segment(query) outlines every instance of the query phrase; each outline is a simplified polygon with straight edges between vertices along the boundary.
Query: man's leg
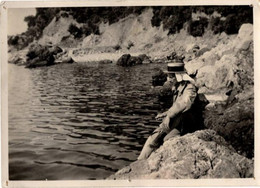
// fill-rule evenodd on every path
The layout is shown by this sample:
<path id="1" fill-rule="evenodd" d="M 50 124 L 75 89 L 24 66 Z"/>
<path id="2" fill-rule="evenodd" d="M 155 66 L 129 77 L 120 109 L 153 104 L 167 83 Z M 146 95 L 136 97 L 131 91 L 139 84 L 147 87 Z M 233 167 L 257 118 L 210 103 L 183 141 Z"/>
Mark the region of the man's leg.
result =
<path id="1" fill-rule="evenodd" d="M 163 140 L 164 142 L 171 138 L 175 137 L 180 136 L 180 131 L 176 129 L 174 129 L 168 133 L 164 138 Z"/>
<path id="2" fill-rule="evenodd" d="M 178 131 L 179 130 L 175 129 L 179 124 L 181 120 L 181 118 L 182 117 L 178 116 L 172 119 L 171 120 L 169 125 L 164 125 L 162 122 L 159 126 L 153 133 L 151 136 L 149 136 L 138 158 L 138 160 L 148 158 L 152 152 L 160 146 L 164 141 L 164 137 L 173 130 L 173 129 Z M 178 132 L 174 131 L 172 133 L 179 134 Z M 170 134 L 168 138 L 172 137 Z"/>
<path id="3" fill-rule="evenodd" d="M 138 160 L 145 159 L 147 159 L 154 150 L 158 148 L 163 141 L 163 138 L 166 134 L 161 127 L 159 127 L 156 129 L 155 130 L 151 136 L 150 135 L 146 141 L 145 145 L 144 145 L 142 150 L 138 158 Z"/>

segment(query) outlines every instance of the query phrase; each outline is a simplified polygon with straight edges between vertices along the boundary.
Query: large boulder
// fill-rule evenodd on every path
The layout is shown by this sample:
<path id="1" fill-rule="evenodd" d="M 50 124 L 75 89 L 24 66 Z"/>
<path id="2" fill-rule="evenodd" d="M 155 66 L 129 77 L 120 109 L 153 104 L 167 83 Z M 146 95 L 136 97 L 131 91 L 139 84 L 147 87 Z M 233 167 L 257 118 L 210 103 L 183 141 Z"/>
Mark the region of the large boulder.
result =
<path id="1" fill-rule="evenodd" d="M 74 62 L 72 58 L 67 56 L 63 54 L 60 55 L 60 59 L 55 59 L 59 56 L 58 54 L 63 52 L 63 51 L 60 47 L 56 46 L 45 46 L 38 44 L 34 44 L 29 47 L 29 51 L 26 56 L 27 56 L 28 61 L 26 67 L 27 68 L 33 68 L 45 66 L 50 66 L 55 64 L 56 63 L 72 63 Z"/>
<path id="2" fill-rule="evenodd" d="M 204 111 L 204 124 L 207 128 L 215 130 L 218 134 L 224 137 L 226 141 L 232 145 L 238 153 L 249 158 L 254 158 L 254 95 L 253 88 L 251 88 L 251 93 L 247 92 L 242 95 L 241 99 L 236 98 L 229 102 L 232 103 L 227 107 L 216 107 L 212 109 Z"/>
<path id="3" fill-rule="evenodd" d="M 221 99 L 230 89 L 238 89 L 241 91 L 245 89 L 242 89 L 249 86 L 247 85 L 253 85 L 253 28 L 252 24 L 245 24 L 240 27 L 239 33 L 236 37 L 225 40 L 210 50 L 206 49 L 200 56 L 186 63 L 185 66 L 186 69 L 189 74 L 196 74 L 195 80 L 200 92 L 206 94 L 214 94 L 219 95 Z"/>
<path id="4" fill-rule="evenodd" d="M 166 82 L 167 78 L 167 74 L 165 73 L 160 69 L 158 69 L 152 76 L 152 85 L 155 86 L 164 86 L 162 85 Z"/>
<path id="5" fill-rule="evenodd" d="M 126 67 L 135 65 L 151 63 L 152 62 L 148 56 L 144 54 L 142 54 L 138 56 L 132 56 L 129 54 L 125 54 L 123 55 L 118 59 L 116 64 L 120 66 Z"/>
<path id="6" fill-rule="evenodd" d="M 118 59 L 116 64 L 120 66 L 128 66 L 128 62 L 131 56 L 130 54 L 125 54 L 123 55 Z"/>
<path id="7" fill-rule="evenodd" d="M 211 130 L 202 130 L 191 134 L 187 134 L 184 136 L 172 138 L 165 142 L 159 149 L 152 153 L 148 159 L 144 160 L 139 160 L 122 169 L 115 174 L 107 178 L 116 180 L 123 179 L 194 179 L 217 178 L 253 178 L 254 164 L 252 160 L 240 155 L 231 147 L 228 144 L 221 136 L 217 135 L 215 131 Z"/>
<path id="8" fill-rule="evenodd" d="M 27 54 L 28 59 L 28 63 L 26 66 L 26 68 L 34 68 L 43 66 L 47 66 L 54 65 L 55 58 L 54 57 L 55 54 L 51 50 L 49 47 L 40 45 L 41 44 L 35 44 L 30 46 L 29 51 Z"/>
<path id="9" fill-rule="evenodd" d="M 139 60 L 140 58 L 142 62 L 142 64 L 148 64 L 153 62 L 151 61 L 150 57 L 145 54 L 142 54 L 138 56 Z"/>
<path id="10" fill-rule="evenodd" d="M 26 55 L 28 52 L 28 50 L 26 49 L 24 50 L 16 51 L 9 54 L 8 64 L 9 63 L 17 65 L 25 65 L 27 63 L 27 59 Z"/>
<path id="11" fill-rule="evenodd" d="M 240 29 L 237 37 L 237 40 L 234 45 L 235 45 L 236 49 L 242 51 L 240 50 L 244 51 L 242 50 L 248 50 L 249 47 L 252 42 L 253 30 L 253 25 L 251 24 L 243 24 Z"/>
<path id="12" fill-rule="evenodd" d="M 130 66 L 143 64 L 142 63 L 142 59 L 137 56 L 136 58 L 136 56 L 132 56 L 128 59 L 128 63 L 127 61 L 126 66 Z"/>

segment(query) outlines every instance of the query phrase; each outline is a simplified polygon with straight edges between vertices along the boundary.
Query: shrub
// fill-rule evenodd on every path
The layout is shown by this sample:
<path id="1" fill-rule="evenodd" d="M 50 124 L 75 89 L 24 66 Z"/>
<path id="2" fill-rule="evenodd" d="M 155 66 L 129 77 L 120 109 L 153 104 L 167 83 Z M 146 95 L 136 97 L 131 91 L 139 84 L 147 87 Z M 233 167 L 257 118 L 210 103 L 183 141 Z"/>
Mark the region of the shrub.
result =
<path id="1" fill-rule="evenodd" d="M 76 38 L 81 38 L 83 33 L 81 32 L 83 31 L 76 26 L 72 24 L 69 26 L 69 27 L 68 31 Z"/>
<path id="2" fill-rule="evenodd" d="M 128 44 L 127 49 L 129 49 L 134 46 L 134 43 L 131 41 L 129 41 Z"/>
<path id="3" fill-rule="evenodd" d="M 114 48 L 116 51 L 121 49 L 121 47 L 118 43 L 115 47 L 114 45 Z"/>
<path id="4" fill-rule="evenodd" d="M 224 31 L 224 21 L 221 20 L 220 17 L 218 17 L 210 19 L 209 24 L 209 28 L 214 32 L 212 33 L 216 34 L 220 33 Z"/>
<path id="5" fill-rule="evenodd" d="M 15 35 L 17 36 L 12 36 L 8 38 L 8 45 L 17 45 L 18 44 L 19 36 Z"/>
<path id="6" fill-rule="evenodd" d="M 188 30 L 189 34 L 195 37 L 200 36 L 202 36 L 204 33 L 205 29 L 208 25 L 208 21 L 207 18 L 200 18 L 200 20 L 192 21 L 190 21 L 188 28 Z"/>
<path id="7" fill-rule="evenodd" d="M 238 18 L 237 15 L 233 14 L 231 14 L 227 16 L 225 21 L 224 24 L 224 31 L 228 34 L 233 34 L 238 33 L 238 31 L 240 27 L 241 24 L 239 20 L 240 19 L 242 18 Z"/>
<path id="8" fill-rule="evenodd" d="M 191 19 L 191 10 L 189 7 L 179 6 L 169 6 L 165 7 L 153 7 L 154 10 L 153 11 L 154 14 L 151 21 L 152 25 L 158 27 L 162 23 L 165 30 L 168 29 L 169 31 L 168 35 L 169 34 L 173 34 L 180 31 L 183 27 L 184 23 Z"/>
<path id="9" fill-rule="evenodd" d="M 69 14 L 65 12 L 63 12 L 62 14 L 61 12 L 61 17 L 66 18 L 70 17 L 69 16 Z"/>

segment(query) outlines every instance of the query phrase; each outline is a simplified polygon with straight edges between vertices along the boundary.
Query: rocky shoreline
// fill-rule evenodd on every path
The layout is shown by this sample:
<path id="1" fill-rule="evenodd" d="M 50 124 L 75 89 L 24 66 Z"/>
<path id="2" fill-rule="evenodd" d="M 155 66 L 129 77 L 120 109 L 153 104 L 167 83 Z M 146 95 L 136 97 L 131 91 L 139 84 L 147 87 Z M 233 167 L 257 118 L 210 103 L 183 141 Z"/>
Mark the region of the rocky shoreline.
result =
<path id="1" fill-rule="evenodd" d="M 107 179 L 171 179 L 224 178 L 253 178 L 254 160 L 254 105 L 253 66 L 249 65 L 253 62 L 252 29 L 252 25 L 243 25 L 240 30 L 238 36 L 233 40 L 223 46 L 224 50 L 219 47 L 215 49 L 220 55 L 208 51 L 194 59 L 186 63 L 186 68 L 189 73 L 196 72 L 195 80 L 200 94 L 204 95 L 205 99 L 208 103 L 203 111 L 203 115 L 205 130 L 199 131 L 176 138 L 166 142 L 147 159 L 135 162 L 119 171 Z M 166 88 L 161 86 L 165 80 L 165 76 L 160 70 L 153 79 L 154 88 L 162 99 L 166 97 L 170 98 Z"/>
<path id="2" fill-rule="evenodd" d="M 194 179 L 217 178 L 253 178 L 253 167 L 254 161 L 238 154 L 236 152 L 225 140 L 214 131 L 208 129 L 199 131 L 179 137 L 172 138 L 164 143 L 159 149 L 152 153 L 148 159 L 144 160 L 139 160 L 120 170 L 108 178 L 110 180 L 119 180 L 126 179 L 130 180 L 135 179 Z"/>
<path id="3" fill-rule="evenodd" d="M 89 36 L 84 40 L 82 45 L 74 48 L 61 47 L 57 44 L 48 47 L 43 37 L 38 43 L 19 51 L 11 50 L 8 62 L 32 68 L 43 66 L 49 66 L 61 63 L 84 63 L 88 62 L 109 64 L 115 63 L 119 66 L 131 66 L 155 62 L 164 63 L 167 56 L 175 52 L 184 57 L 185 67 L 188 73 L 194 77 L 199 94 L 206 97 L 202 100 L 207 104 L 203 110 L 203 114 L 205 129 L 167 141 L 146 160 L 136 161 L 107 179 L 159 179 L 210 178 L 252 178 L 254 169 L 254 89 L 253 24 L 243 24 L 237 35 L 227 35 L 223 33 L 217 35 L 207 32 L 201 37 L 188 36 L 184 29 L 172 36 L 168 36 L 166 31 L 150 26 L 148 18 L 152 16 L 152 11 L 146 11 L 143 16 L 121 20 L 117 25 L 103 25 L 104 29 L 100 36 Z M 113 31 L 122 25 L 130 25 L 133 21 L 141 31 L 150 31 L 145 41 L 152 41 L 148 44 L 142 42 L 145 32 L 137 32 L 135 36 L 129 36 L 128 39 L 140 40 L 140 44 L 133 44 L 127 49 L 117 49 L 113 46 L 105 46 L 114 39 L 109 38 Z M 171 98 L 171 94 L 167 88 L 163 88 L 162 84 L 166 81 L 166 77 L 160 69 L 153 78 L 154 92 L 165 102 Z M 45 39 L 47 37 L 47 33 L 52 33 L 46 30 Z M 57 21 L 53 20 L 49 27 Z"/>

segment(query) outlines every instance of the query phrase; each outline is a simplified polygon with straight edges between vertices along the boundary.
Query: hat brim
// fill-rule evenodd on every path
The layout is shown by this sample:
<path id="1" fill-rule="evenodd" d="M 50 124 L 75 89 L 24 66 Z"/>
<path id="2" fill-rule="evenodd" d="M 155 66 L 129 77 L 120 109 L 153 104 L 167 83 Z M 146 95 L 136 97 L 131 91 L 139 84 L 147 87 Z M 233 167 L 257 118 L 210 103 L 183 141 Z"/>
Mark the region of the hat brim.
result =
<path id="1" fill-rule="evenodd" d="M 183 73 L 187 73 L 187 71 L 163 71 L 164 73 L 169 74 Z"/>

